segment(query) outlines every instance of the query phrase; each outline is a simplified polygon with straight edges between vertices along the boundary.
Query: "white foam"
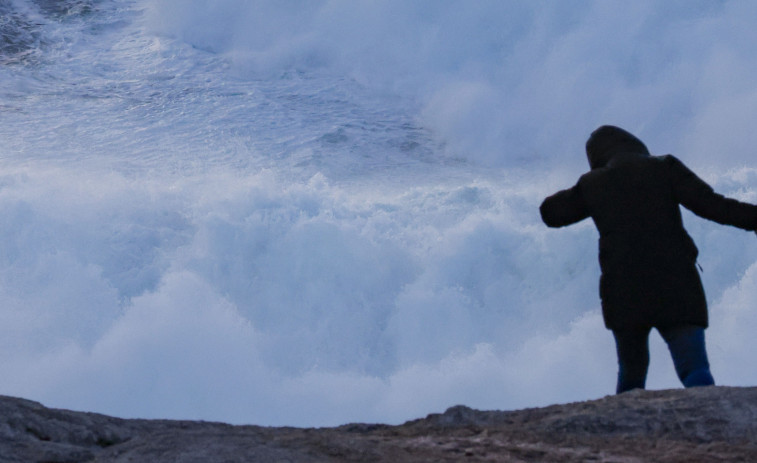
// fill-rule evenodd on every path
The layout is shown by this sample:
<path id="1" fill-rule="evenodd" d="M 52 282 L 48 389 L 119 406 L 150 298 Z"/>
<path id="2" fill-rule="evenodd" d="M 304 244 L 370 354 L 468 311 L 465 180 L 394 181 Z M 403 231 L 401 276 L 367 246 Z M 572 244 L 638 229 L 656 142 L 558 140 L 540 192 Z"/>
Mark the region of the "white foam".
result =
<path id="1" fill-rule="evenodd" d="M 225 0 L 211 3 L 167 1 L 151 5 L 148 18 L 152 29 L 231 57 L 237 71 L 246 76 L 276 76 L 291 69 L 348 75 L 372 87 L 400 93 L 417 101 L 424 108 L 419 115 L 445 142 L 451 155 L 495 166 L 519 166 L 536 158 L 563 166 L 582 162 L 574 158 L 586 135 L 600 124 L 613 123 L 628 128 L 648 142 L 653 151 L 678 152 L 697 164 L 741 165 L 751 145 L 752 97 L 753 51 L 746 46 L 754 38 L 750 20 L 756 13 L 753 6 L 743 2 L 660 5 L 652 0 L 636 2 L 631 6 L 583 1 L 546 5 L 540 3 L 484 1 L 472 6 L 462 2 L 413 1 L 353 2 L 346 0 L 293 2 Z"/>

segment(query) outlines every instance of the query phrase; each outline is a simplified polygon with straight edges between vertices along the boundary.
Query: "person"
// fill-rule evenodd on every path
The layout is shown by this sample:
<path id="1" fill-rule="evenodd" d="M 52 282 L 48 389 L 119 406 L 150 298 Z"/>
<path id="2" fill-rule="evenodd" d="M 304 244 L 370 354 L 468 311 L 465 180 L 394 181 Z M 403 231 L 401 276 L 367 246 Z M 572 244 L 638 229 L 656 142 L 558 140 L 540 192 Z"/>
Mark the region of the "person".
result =
<path id="1" fill-rule="evenodd" d="M 673 155 L 652 156 L 644 143 L 632 134 L 620 128 L 607 125 L 594 130 L 585 145 L 591 171 L 581 176 L 576 185 L 546 198 L 540 206 L 541 217 L 548 227 L 564 227 L 591 217 L 599 233 L 599 260 L 601 273 L 599 289 L 605 326 L 612 331 L 616 344 L 619 367 L 616 392 L 645 387 L 649 360 L 648 337 L 653 327 L 657 329 L 669 347 L 677 375 L 685 387 L 714 385 L 706 352 L 704 332 L 709 323 L 705 295 L 697 268 L 698 249 L 684 228 L 679 204 L 706 219 L 752 231 L 757 230 L 757 206 L 725 197 L 717 193 Z"/>

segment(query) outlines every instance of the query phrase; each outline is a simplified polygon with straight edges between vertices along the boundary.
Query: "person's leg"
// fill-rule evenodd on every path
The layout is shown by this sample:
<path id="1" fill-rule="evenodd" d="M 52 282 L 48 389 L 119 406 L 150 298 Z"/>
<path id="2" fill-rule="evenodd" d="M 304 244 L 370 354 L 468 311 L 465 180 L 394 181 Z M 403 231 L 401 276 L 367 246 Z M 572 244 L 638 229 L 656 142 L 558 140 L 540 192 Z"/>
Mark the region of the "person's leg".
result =
<path id="1" fill-rule="evenodd" d="M 648 337 L 650 329 L 639 329 L 637 330 L 613 330 L 613 334 L 615 338 L 618 360 L 618 377 L 616 391 L 618 394 L 638 387 L 644 390 L 649 362 Z"/>
<path id="2" fill-rule="evenodd" d="M 686 388 L 690 387 L 714 385 L 714 380 L 711 374 L 706 352 L 704 332 L 704 328 L 692 325 L 684 325 L 670 328 L 658 329 L 666 342 L 670 351 L 678 377 Z"/>

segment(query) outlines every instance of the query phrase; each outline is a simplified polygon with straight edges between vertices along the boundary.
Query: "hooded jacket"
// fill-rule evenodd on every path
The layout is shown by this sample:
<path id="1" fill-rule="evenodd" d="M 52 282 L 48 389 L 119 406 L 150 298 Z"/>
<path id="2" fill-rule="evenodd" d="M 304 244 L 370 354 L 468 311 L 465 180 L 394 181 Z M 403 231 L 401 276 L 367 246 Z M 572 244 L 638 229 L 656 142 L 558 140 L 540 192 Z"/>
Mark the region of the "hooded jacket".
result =
<path id="1" fill-rule="evenodd" d="M 652 156 L 640 140 L 625 130 L 611 126 L 603 126 L 593 132 L 585 146 L 591 170 L 580 177 L 576 185 L 546 198 L 540 208 L 542 219 L 550 227 L 566 226 L 591 217 L 599 231 L 600 294 L 605 325 L 612 330 L 675 326 L 689 324 L 708 327 L 706 298 L 696 266 L 697 248 L 683 226 L 680 205 L 707 219 L 749 230 L 757 229 L 757 206 L 730 199 L 714 192 L 712 188 L 672 155 Z"/>

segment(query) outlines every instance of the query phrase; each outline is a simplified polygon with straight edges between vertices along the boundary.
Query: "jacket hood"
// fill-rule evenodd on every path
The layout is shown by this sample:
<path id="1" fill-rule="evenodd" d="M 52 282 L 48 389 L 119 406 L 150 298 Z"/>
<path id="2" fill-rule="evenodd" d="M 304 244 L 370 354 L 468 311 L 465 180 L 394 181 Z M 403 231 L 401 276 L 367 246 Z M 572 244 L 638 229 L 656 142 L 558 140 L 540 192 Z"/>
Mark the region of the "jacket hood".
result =
<path id="1" fill-rule="evenodd" d="M 648 155 L 650 154 L 647 148 L 643 142 L 632 134 L 618 127 L 608 125 L 604 125 L 595 130 L 586 142 L 586 151 L 591 170 L 604 167 L 615 154 L 625 152 L 631 152 Z"/>

